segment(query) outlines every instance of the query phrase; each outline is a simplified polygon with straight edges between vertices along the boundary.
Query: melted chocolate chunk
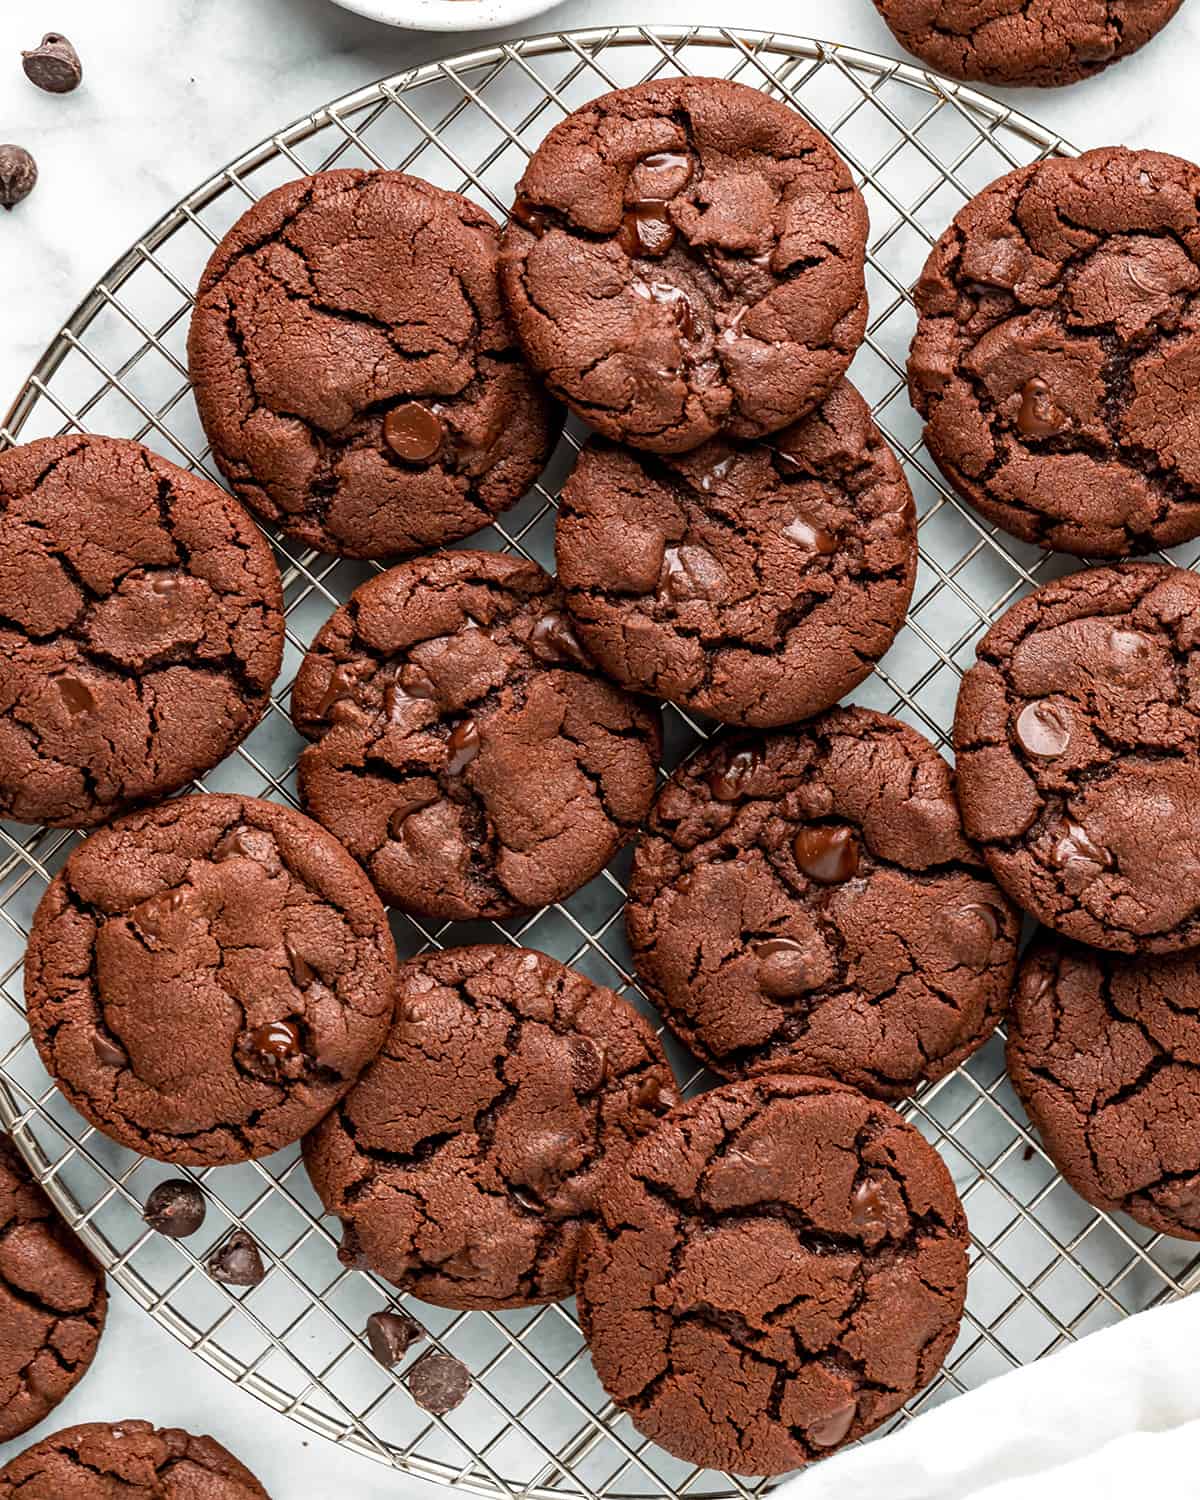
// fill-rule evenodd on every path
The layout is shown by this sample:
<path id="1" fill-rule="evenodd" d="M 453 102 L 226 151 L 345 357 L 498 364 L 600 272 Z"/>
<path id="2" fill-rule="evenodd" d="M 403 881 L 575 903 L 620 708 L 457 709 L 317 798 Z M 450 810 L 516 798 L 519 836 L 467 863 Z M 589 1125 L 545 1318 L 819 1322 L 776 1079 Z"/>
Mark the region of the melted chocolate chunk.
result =
<path id="1" fill-rule="evenodd" d="M 92 1038 L 93 1051 L 98 1062 L 103 1066 L 111 1068 L 121 1068 L 127 1066 L 129 1059 L 123 1048 L 112 1038 L 97 1031 Z"/>
<path id="2" fill-rule="evenodd" d="M 1018 429 L 1025 437 L 1044 438 L 1056 435 L 1068 425 L 1065 415 L 1053 401 L 1048 384 L 1040 378 L 1033 378 L 1026 383 L 1022 390 L 1017 422 Z"/>
<path id="3" fill-rule="evenodd" d="M 459 721 L 453 728 L 447 741 L 447 774 L 453 777 L 461 776 L 467 768 L 479 755 L 482 745 L 478 726 L 474 719 L 468 718 Z"/>
<path id="4" fill-rule="evenodd" d="M 708 777 L 708 786 L 714 798 L 721 802 L 735 802 L 745 794 L 746 785 L 763 762 L 761 751 L 755 745 L 737 751 L 722 765 L 713 770 Z"/>
<path id="5" fill-rule="evenodd" d="M 384 421 L 384 439 L 391 451 L 407 463 L 424 464 L 433 460 L 439 452 L 445 440 L 445 429 L 438 412 L 418 402 L 409 402 L 390 411 Z"/>
<path id="6" fill-rule="evenodd" d="M 1015 734 L 1022 747 L 1032 755 L 1048 759 L 1058 757 L 1066 751 L 1071 741 L 1072 721 L 1069 708 L 1050 701 L 1037 701 L 1026 704 L 1016 720 Z"/>
<path id="7" fill-rule="evenodd" d="M 858 873 L 860 857 L 859 842 L 853 830 L 847 827 L 828 828 L 827 827 L 801 828 L 794 839 L 793 850 L 797 865 L 804 874 L 823 884 L 839 884 L 851 879 Z"/>
<path id="8" fill-rule="evenodd" d="M 292 1061 L 304 1055 L 301 1029 L 294 1021 L 283 1020 L 266 1023 L 249 1033 L 249 1044 L 254 1051 L 270 1062 L 283 1063 Z"/>

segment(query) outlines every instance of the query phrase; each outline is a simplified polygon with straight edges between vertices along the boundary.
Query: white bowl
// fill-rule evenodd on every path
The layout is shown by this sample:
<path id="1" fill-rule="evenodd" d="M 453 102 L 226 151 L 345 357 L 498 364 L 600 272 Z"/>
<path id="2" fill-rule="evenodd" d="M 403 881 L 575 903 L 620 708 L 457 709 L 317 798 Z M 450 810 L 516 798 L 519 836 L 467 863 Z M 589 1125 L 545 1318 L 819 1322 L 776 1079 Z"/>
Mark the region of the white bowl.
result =
<path id="1" fill-rule="evenodd" d="M 418 30 L 449 32 L 478 30 L 506 25 L 531 18 L 553 8 L 562 0 L 334 0 L 345 9 L 396 27 Z"/>

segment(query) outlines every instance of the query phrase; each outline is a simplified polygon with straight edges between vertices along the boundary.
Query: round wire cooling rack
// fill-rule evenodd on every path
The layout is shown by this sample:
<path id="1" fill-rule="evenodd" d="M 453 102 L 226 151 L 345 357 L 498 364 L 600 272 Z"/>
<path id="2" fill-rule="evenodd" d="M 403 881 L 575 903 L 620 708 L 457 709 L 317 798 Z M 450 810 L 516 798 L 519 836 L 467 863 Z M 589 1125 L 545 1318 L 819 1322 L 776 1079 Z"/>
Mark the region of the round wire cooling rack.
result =
<path id="1" fill-rule="evenodd" d="M 701 28 L 616 28 L 542 36 L 423 67 L 356 92 L 272 136 L 193 193 L 143 236 L 92 290 L 44 355 L 0 427 L 0 446 L 58 432 L 89 431 L 137 438 L 188 467 L 213 472 L 187 381 L 185 342 L 193 289 L 213 245 L 254 199 L 285 180 L 333 165 L 398 166 L 473 197 L 503 216 L 529 153 L 561 115 L 602 91 L 670 72 L 724 74 L 787 99 L 833 139 L 861 181 L 871 214 L 871 326 L 851 374 L 905 464 L 920 510 L 921 569 L 910 617 L 892 652 L 854 699 L 899 714 L 945 747 L 959 678 L 986 626 L 1020 593 L 1072 565 L 988 529 L 941 486 L 905 394 L 903 368 L 914 320 L 908 292 L 934 239 L 964 200 L 1003 171 L 1071 148 L 1050 131 L 973 91 L 884 58 L 817 41 Z M 28 1038 L 21 996 L 24 945 L 36 901 L 77 840 L 64 832 L 0 824 L 0 1095 L 0 1114 L 55 1201 L 120 1285 L 166 1329 L 237 1385 L 316 1432 L 408 1473 L 491 1496 L 567 1497 L 754 1496 L 767 1486 L 684 1466 L 642 1439 L 605 1400 L 569 1304 L 490 1315 L 411 1306 L 436 1344 L 466 1362 L 476 1378 L 465 1404 L 441 1420 L 418 1410 L 395 1375 L 371 1359 L 361 1330 L 395 1292 L 336 1260 L 336 1225 L 324 1220 L 295 1148 L 260 1162 L 199 1172 L 211 1205 L 205 1228 L 189 1242 L 170 1241 L 146 1229 L 139 1210 L 153 1184 L 178 1170 L 142 1160 L 86 1126 L 57 1093 Z M 1200 1275 L 1197 1249 L 1094 1211 L 1068 1189 L 1034 1141 L 1005 1076 L 999 1037 L 906 1109 L 947 1160 L 966 1204 L 975 1245 L 963 1332 L 941 1375 L 895 1422 L 1123 1316 L 1188 1292 Z M 284 670 L 269 715 L 241 749 L 206 778 L 205 787 L 295 801 L 294 771 L 301 745 L 285 710 L 291 679 L 311 635 L 370 570 L 273 540 L 284 577 L 288 631 Z M 490 937 L 540 948 L 648 1006 L 635 987 L 621 920 L 626 857 L 568 901 L 517 923 L 436 926 L 392 914 L 401 953 Z M 552 568 L 554 498 L 579 444 L 570 428 L 541 485 L 472 543 L 517 550 Z M 236 1224 L 246 1227 L 263 1247 L 270 1270 L 261 1286 L 243 1293 L 213 1283 L 202 1261 Z M 676 709 L 667 709 L 668 767 L 689 753 L 707 732 Z M 695 1065 L 667 1039 L 682 1077 Z M 1194 543 L 1171 559 L 1192 566 L 1200 552 Z"/>

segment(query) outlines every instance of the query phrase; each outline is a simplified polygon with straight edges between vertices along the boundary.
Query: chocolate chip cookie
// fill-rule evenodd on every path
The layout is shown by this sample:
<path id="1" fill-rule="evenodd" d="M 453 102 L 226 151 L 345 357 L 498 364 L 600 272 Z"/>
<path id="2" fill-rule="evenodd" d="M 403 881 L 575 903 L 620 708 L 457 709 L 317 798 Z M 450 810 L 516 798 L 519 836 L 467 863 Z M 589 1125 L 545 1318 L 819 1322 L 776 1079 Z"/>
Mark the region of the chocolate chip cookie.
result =
<path id="1" fill-rule="evenodd" d="M 518 339 L 547 386 L 604 436 L 660 453 L 683 453 L 720 434 L 745 440 L 784 428 L 813 408 L 838 383 L 864 335 L 867 307 L 864 278 L 867 213 L 861 196 L 833 146 L 790 107 L 747 86 L 716 78 L 662 78 L 604 95 L 553 128 L 528 165 L 504 240 L 500 279 Z"/>
<path id="2" fill-rule="evenodd" d="M 368 580 L 320 631 L 302 665 L 292 692 L 293 716 L 298 730 L 319 742 L 301 758 L 299 780 L 306 808 L 360 860 L 387 901 L 417 913 L 444 919 L 499 918 L 561 900 L 597 875 L 635 830 L 651 802 L 661 742 L 659 714 L 603 680 L 570 628 L 556 583 L 535 564 L 501 554 L 460 550 L 415 560 Z"/>
<path id="3" fill-rule="evenodd" d="M 844 380 L 814 414 L 766 443 L 734 446 L 718 439 L 683 457 L 651 457 L 596 439 L 586 445 L 562 495 L 556 539 L 559 578 L 578 636 L 607 673 L 631 689 L 659 696 L 724 721 L 757 728 L 792 723 L 828 708 L 863 680 L 892 643 L 905 618 L 917 568 L 916 511 L 903 473 L 857 392 Z"/>
<path id="4" fill-rule="evenodd" d="M 62 1222 L 43 1190 L 37 1185 L 11 1139 L 0 1133 L 0 1441 L 9 1441 L 40 1422 L 69 1394 L 90 1367 L 104 1326 L 107 1308 L 106 1282 L 100 1267 L 72 1231 Z"/>
<path id="5" fill-rule="evenodd" d="M 240 498 L 301 545 L 354 557 L 393 557 L 452 541 L 478 530 L 525 494 L 543 468 L 561 426 L 558 414 L 517 357 L 500 302 L 497 280 L 499 229 L 477 204 L 402 173 L 337 170 L 292 182 L 270 193 L 244 215 L 219 245 L 203 277 L 190 333 L 189 356 L 198 407 L 217 462 Z"/>
<path id="6" fill-rule="evenodd" d="M 67 1428 L 44 1439 L 15 1457 L 0 1472 L 0 1500 L 106 1500 L 119 1495 L 122 1500 L 270 1500 L 263 1487 L 237 1459 L 211 1437 L 195 1436 L 178 1429 L 155 1430 L 150 1422 L 130 1420 L 116 1424 L 96 1423 Z"/>
<path id="7" fill-rule="evenodd" d="M 1060 86 L 1095 74 L 1144 45 L 1171 20 L 1182 0 L 875 0 L 878 11 L 902 46 L 936 70 L 959 79 L 1001 85 Z"/>
<path id="8" fill-rule="evenodd" d="M 1012 607 L 978 644 L 978 662 L 962 682 L 955 723 L 959 791 L 966 830 L 979 844 L 997 880 L 1014 899 L 1043 923 L 1080 942 L 1129 953 L 1162 953 L 1200 946 L 1200 617 L 1200 577 L 1159 564 L 1128 563 L 1079 573 L 1046 586 Z"/>
<path id="9" fill-rule="evenodd" d="M 396 965 L 394 946 L 382 906 L 362 871 L 330 835 L 290 808 L 249 798 L 207 795 L 176 801 L 100 830 L 74 851 L 37 906 L 24 969 L 29 1026 L 44 1063 L 70 1102 L 96 1127 L 119 1143 L 161 1161 L 213 1166 L 264 1156 L 300 1138 L 336 1103 L 382 1046 L 393 1017 Z"/>
<path id="10" fill-rule="evenodd" d="M 804 1465 L 871 1431 L 932 1379 L 954 1344 L 966 1296 L 967 1222 L 946 1166 L 918 1132 L 887 1107 L 835 1083 L 809 1078 L 767 1076 L 720 1087 L 675 1111 L 636 1147 L 623 1168 L 607 1176 L 598 1216 L 585 1233 L 578 1283 L 579 1310 L 598 1375 L 610 1397 L 641 1432 L 687 1463 L 744 1474 L 775 1475 Z"/>
<path id="11" fill-rule="evenodd" d="M 932 251 L 915 292 L 919 321 L 908 365 L 911 400 L 926 420 L 925 442 L 948 480 L 984 517 L 1029 542 L 1084 556 L 1113 557 L 1176 545 L 1200 533 L 1200 167 L 1164 154 L 1108 146 L 1073 159 L 1042 160 L 1002 177 L 964 206 Z"/>
<path id="12" fill-rule="evenodd" d="M 1042 936 L 1023 958 L 1009 1029 L 1008 1074 L 1048 1152 L 1072 1187 L 1091 1204 L 1107 1212 L 1124 1212 L 1151 1229 L 1187 1239 L 1200 1239 L 1200 1092 L 1196 1084 L 1200 1052 L 1200 959 L 1193 953 L 1135 960 Z"/>
<path id="13" fill-rule="evenodd" d="M 21 822 L 83 827 L 98 824 L 135 804 L 163 798 L 214 767 L 255 727 L 268 705 L 270 687 L 282 663 L 282 586 L 269 547 L 249 517 L 223 490 L 130 441 L 74 435 L 38 441 L 0 454 L 0 816 Z"/>
<path id="14" fill-rule="evenodd" d="M 381 1056 L 336 1110 L 305 1140 L 304 1159 L 322 1203 L 343 1221 L 342 1260 L 369 1268 L 426 1301 L 450 1308 L 498 1308 L 558 1300 L 571 1294 L 581 1228 L 594 1212 L 599 1177 L 619 1163 L 637 1138 L 679 1101 L 669 1067 L 650 1024 L 615 994 L 541 953 L 500 946 L 478 946 L 425 955 L 403 966 L 396 1022 Z"/>
<path id="15" fill-rule="evenodd" d="M 1019 918 L 963 835 L 951 771 L 932 745 L 912 729 L 883 714 L 852 708 L 834 710 L 789 732 L 725 740 L 694 758 L 663 788 L 635 854 L 626 912 L 636 970 L 673 1029 L 712 1068 L 726 1078 L 775 1067 L 838 1078 L 880 1098 L 897 1099 L 952 1070 L 988 1038 L 1004 1011 L 1015 968 Z"/>

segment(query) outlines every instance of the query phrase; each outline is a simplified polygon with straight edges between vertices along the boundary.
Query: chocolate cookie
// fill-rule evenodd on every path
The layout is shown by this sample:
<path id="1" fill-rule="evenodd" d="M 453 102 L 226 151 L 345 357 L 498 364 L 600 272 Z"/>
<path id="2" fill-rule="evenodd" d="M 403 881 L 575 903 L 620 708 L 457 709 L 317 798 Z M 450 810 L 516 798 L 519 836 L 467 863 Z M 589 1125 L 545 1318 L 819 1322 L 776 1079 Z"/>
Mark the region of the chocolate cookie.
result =
<path id="1" fill-rule="evenodd" d="M 119 1495 L 122 1500 L 270 1500 L 263 1487 L 239 1461 L 211 1437 L 195 1436 L 178 1429 L 157 1430 L 147 1421 L 123 1421 L 118 1424 L 94 1423 L 63 1429 L 14 1457 L 0 1472 L 0 1500 L 108 1500 Z"/>
<path id="2" fill-rule="evenodd" d="M 1003 1013 L 1015 969 L 1019 916 L 992 882 L 962 830 L 951 771 L 931 744 L 909 727 L 877 712 L 839 708 L 788 733 L 722 741 L 685 765 L 662 791 L 635 853 L 626 918 L 635 965 L 649 992 L 679 1036 L 717 1072 L 728 1078 L 771 1067 L 839 1078 L 879 1098 L 896 1099 L 949 1072 L 986 1041 Z"/>
<path id="3" fill-rule="evenodd" d="M 1071 160 L 1042 160 L 1000 178 L 965 206 L 934 247 L 914 294 L 920 317 L 908 365 L 911 400 L 926 420 L 925 443 L 948 479 L 984 516 L 1023 540 L 1085 556 L 1113 557 L 1176 545 L 1200 533 L 1200 168 L 1172 156 L 1107 146 Z"/>
<path id="4" fill-rule="evenodd" d="M 661 744 L 659 715 L 603 680 L 571 632 L 555 582 L 534 563 L 500 554 L 461 550 L 415 560 L 365 582 L 320 631 L 302 665 L 291 695 L 296 728 L 320 742 L 300 759 L 299 784 L 307 808 L 364 864 L 384 898 L 410 911 L 445 919 L 500 918 L 562 899 L 597 875 L 632 834 L 650 805 Z"/>
<path id="5" fill-rule="evenodd" d="M 74 851 L 36 909 L 24 970 L 29 1025 L 43 1061 L 69 1101 L 97 1128 L 119 1143 L 161 1161 L 214 1166 L 263 1156 L 296 1140 L 334 1106 L 381 1047 L 393 1017 L 396 953 L 383 909 L 363 873 L 331 836 L 290 808 L 249 798 L 206 795 L 173 802 L 100 830 Z"/>
<path id="6" fill-rule="evenodd" d="M 578 1282 L 579 1312 L 598 1374 L 609 1396 L 642 1433 L 688 1463 L 742 1474 L 773 1475 L 800 1467 L 871 1431 L 932 1379 L 954 1344 L 966 1296 L 967 1222 L 946 1166 L 920 1134 L 890 1109 L 836 1083 L 809 1078 L 766 1076 L 721 1087 L 678 1109 L 636 1146 L 623 1169 L 609 1174 L 600 1198 L 600 1216 L 585 1232 Z"/>
<path id="7" fill-rule="evenodd" d="M 524 495 L 545 466 L 561 421 L 517 356 L 500 302 L 497 280 L 499 229 L 475 203 L 403 173 L 338 170 L 292 182 L 270 193 L 244 215 L 217 248 L 202 281 L 189 339 L 189 360 L 201 417 L 221 469 L 243 501 L 302 545 L 353 557 L 392 557 L 453 541 L 479 529 Z"/>
<path id="8" fill-rule="evenodd" d="M 76 436 L 41 440 L 0 454 L 0 816 L 21 822 L 83 827 L 100 823 L 132 805 L 163 798 L 214 767 L 253 729 L 263 715 L 283 655 L 282 586 L 269 547 L 247 514 L 218 485 L 189 474 L 130 440 Z"/>
<path id="9" fill-rule="evenodd" d="M 1200 577 L 1157 564 L 1130 563 L 1078 573 L 1044 587 L 1011 608 L 979 643 L 978 662 L 962 683 L 955 721 L 959 792 L 966 830 L 979 844 L 997 880 L 1018 903 L 1049 927 L 1094 946 L 1127 952 L 1162 953 L 1200 946 Z"/>
<path id="10" fill-rule="evenodd" d="M 839 382 L 864 335 L 867 309 L 864 274 L 868 214 L 847 168 L 828 141 L 787 105 L 746 86 L 717 78 L 662 78 L 605 95 L 576 111 L 552 130 L 527 167 L 504 242 L 500 279 L 517 335 L 530 361 L 556 395 L 607 437 L 657 452 L 682 453 L 719 434 L 750 439 L 785 427 L 813 408 Z"/>
<path id="11" fill-rule="evenodd" d="M 935 69 L 954 78 L 1000 85 L 1060 86 L 1088 77 L 1139 49 L 1162 29 L 1176 12 L 1182 0 L 875 0 L 877 10 L 902 46 Z"/>
<path id="12" fill-rule="evenodd" d="M 558 575 L 580 639 L 608 674 L 635 691 L 653 694 L 722 720 L 758 728 L 792 723 L 831 706 L 868 676 L 903 624 L 917 568 L 916 516 L 904 475 L 857 392 L 844 380 L 818 411 L 767 444 L 734 446 L 718 440 L 680 458 L 651 458 L 596 439 L 586 446 L 563 494 L 557 525 Z"/>
<path id="13" fill-rule="evenodd" d="M 1124 1212 L 1156 1232 L 1200 1240 L 1200 1093 L 1197 1070 L 1200 1065 L 1200 957 L 1193 953 L 1135 960 L 1043 937 L 1024 956 L 1009 1027 L 1007 1069 L 1046 1150 L 1071 1186 L 1089 1202 L 1107 1212 Z"/>
<path id="14" fill-rule="evenodd" d="M 90 1367 L 106 1320 L 107 1296 L 103 1273 L 89 1252 L 61 1220 L 43 1190 L 37 1185 L 9 1136 L 0 1134 L 0 1441 L 9 1441 L 40 1422 L 68 1395 Z"/>
<path id="15" fill-rule="evenodd" d="M 570 1295 L 582 1226 L 594 1212 L 600 1175 L 621 1162 L 634 1140 L 678 1102 L 672 1073 L 650 1024 L 615 994 L 539 952 L 500 946 L 477 946 L 424 955 L 403 966 L 397 1019 L 383 1053 L 334 1112 L 305 1141 L 304 1158 L 320 1200 L 343 1221 L 342 1260 L 369 1268 L 428 1302 L 450 1308 L 501 1308 L 557 1300 Z"/>

